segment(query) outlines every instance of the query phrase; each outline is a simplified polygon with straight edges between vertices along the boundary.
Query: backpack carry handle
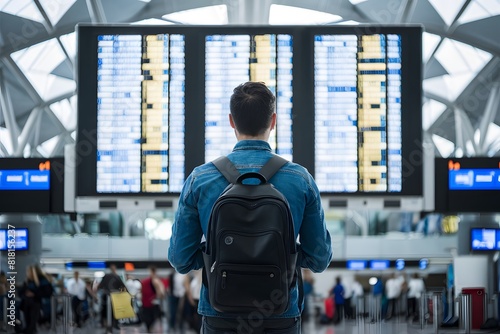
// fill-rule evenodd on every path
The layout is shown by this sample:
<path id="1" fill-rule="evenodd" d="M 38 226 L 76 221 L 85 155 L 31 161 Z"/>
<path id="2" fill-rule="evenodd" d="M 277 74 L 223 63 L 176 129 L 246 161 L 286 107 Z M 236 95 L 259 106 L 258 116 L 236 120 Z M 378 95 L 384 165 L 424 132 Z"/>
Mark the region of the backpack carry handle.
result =
<path id="1" fill-rule="evenodd" d="M 243 178 L 238 170 L 230 160 L 226 156 L 222 156 L 212 161 L 213 164 L 226 179 L 229 183 L 233 184 L 238 183 L 242 184 L 242 180 L 249 178 L 256 178 L 260 180 L 261 184 L 265 184 L 280 168 L 288 162 L 287 160 L 279 156 L 274 154 L 262 168 L 257 172 L 248 172 L 243 175 L 249 175 Z"/>
<path id="2" fill-rule="evenodd" d="M 235 182 L 242 185 L 244 180 L 252 178 L 257 179 L 260 181 L 260 184 L 263 184 L 267 183 L 267 179 L 261 174 L 257 172 L 249 172 L 239 176 Z"/>

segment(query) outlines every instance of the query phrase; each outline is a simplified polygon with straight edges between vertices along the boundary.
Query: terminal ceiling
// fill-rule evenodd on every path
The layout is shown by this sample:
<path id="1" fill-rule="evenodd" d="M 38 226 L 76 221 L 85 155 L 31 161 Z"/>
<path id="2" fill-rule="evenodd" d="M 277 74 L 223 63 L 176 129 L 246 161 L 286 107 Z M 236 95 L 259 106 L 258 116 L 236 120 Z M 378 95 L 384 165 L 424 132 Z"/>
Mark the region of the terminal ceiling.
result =
<path id="1" fill-rule="evenodd" d="M 424 26 L 423 50 L 424 68 L 423 130 L 429 143 L 437 156 L 500 156 L 500 0 L 291 0 L 86 0 L 0 0 L 0 156 L 62 156 L 64 145 L 74 142 L 76 125 L 76 85 L 74 79 L 74 67 L 76 59 L 76 47 L 75 24 L 83 23 L 200 24 L 262 25 L 275 24 L 335 25 L 340 24 L 393 24 L 418 23 Z"/>

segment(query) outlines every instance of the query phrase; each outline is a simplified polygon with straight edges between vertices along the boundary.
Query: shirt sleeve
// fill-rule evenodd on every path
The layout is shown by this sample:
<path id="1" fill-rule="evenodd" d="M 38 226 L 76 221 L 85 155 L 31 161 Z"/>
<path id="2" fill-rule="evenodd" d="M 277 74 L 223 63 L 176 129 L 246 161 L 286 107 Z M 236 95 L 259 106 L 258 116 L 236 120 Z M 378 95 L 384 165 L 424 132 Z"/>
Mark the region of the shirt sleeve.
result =
<path id="1" fill-rule="evenodd" d="M 203 258 L 201 250 L 201 241 L 203 234 L 200 223 L 199 214 L 195 203 L 196 203 L 191 187 L 192 187 L 193 178 L 191 174 L 186 181 L 179 199 L 179 203 L 172 230 L 172 234 L 168 251 L 168 259 L 171 265 L 180 273 L 185 274 L 192 270 L 196 270 L 203 267 Z"/>
<path id="2" fill-rule="evenodd" d="M 321 272 L 325 270 L 331 262 L 332 256 L 332 251 L 331 238 L 326 226 L 324 218 L 324 212 L 321 203 L 319 191 L 311 176 L 310 184 L 312 189 L 311 194 L 307 202 L 300 230 L 300 250 L 298 263 L 301 267 L 308 268 L 314 272 Z"/>

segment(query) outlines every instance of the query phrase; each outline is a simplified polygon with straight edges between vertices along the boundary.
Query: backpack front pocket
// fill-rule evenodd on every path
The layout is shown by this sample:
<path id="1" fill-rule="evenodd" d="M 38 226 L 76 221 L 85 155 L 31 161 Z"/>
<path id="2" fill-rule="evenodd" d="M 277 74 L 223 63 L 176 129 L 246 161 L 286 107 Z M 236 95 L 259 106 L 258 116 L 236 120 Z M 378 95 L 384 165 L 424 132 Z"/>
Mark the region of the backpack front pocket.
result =
<path id="1" fill-rule="evenodd" d="M 280 313 L 286 308 L 288 301 L 288 288 L 286 282 L 278 266 L 270 265 L 221 264 L 220 264 L 216 270 L 216 289 L 213 301 L 215 302 L 214 308 L 218 309 L 222 312 L 243 312 L 260 311 L 271 314 Z"/>

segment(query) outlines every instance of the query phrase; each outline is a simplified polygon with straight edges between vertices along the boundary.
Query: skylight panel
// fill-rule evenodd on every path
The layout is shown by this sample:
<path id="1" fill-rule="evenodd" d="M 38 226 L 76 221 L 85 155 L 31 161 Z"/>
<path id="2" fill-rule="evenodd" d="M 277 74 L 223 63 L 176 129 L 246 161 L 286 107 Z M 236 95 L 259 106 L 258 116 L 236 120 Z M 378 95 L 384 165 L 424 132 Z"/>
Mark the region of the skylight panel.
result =
<path id="1" fill-rule="evenodd" d="M 451 1 L 441 0 L 428 0 L 430 4 L 431 4 L 441 17 L 445 23 L 449 26 L 452 24 L 458 13 L 464 4 L 465 0 L 455 0 Z"/>
<path id="2" fill-rule="evenodd" d="M 446 109 L 446 105 L 435 100 L 431 99 L 429 99 L 423 106 L 423 118 L 422 120 L 423 130 L 427 131 L 442 114 Z"/>
<path id="3" fill-rule="evenodd" d="M 435 145 L 441 156 L 445 158 L 450 157 L 453 153 L 455 149 L 455 144 L 452 142 L 442 137 L 435 134 L 432 134 L 432 139 Z"/>
<path id="4" fill-rule="evenodd" d="M 221 25 L 228 24 L 228 16 L 227 9 L 226 5 L 218 5 L 216 6 L 210 6 L 193 9 L 171 13 L 166 15 L 162 16 L 163 19 L 171 21 L 185 24 L 204 25 Z"/>
<path id="5" fill-rule="evenodd" d="M 77 47 L 76 33 L 72 31 L 72 33 L 60 36 L 60 40 L 69 56 L 74 60 L 76 55 Z"/>
<path id="6" fill-rule="evenodd" d="M 486 52 L 472 46 L 463 43 L 448 39 L 444 39 L 439 48 L 435 53 L 435 57 L 449 74 L 438 77 L 426 79 L 423 84 L 424 90 L 432 92 L 450 101 L 454 101 L 463 90 L 493 56 Z"/>
<path id="7" fill-rule="evenodd" d="M 56 25 L 59 21 L 64 15 L 73 5 L 77 0 L 56 0 L 58 1 L 50 0 L 39 0 L 52 25 Z"/>
<path id="8" fill-rule="evenodd" d="M 65 55 L 55 39 L 52 39 L 47 41 L 37 44 L 23 50 L 11 54 L 12 58 L 29 80 L 42 99 L 48 100 L 75 90 L 76 86 L 75 81 L 50 73 L 66 59 Z"/>
<path id="9" fill-rule="evenodd" d="M 486 137 L 484 141 L 484 143 L 486 146 L 490 145 L 494 142 L 500 138 L 500 127 L 494 123 L 492 121 L 488 126 L 488 128 L 486 132 Z M 480 129 L 476 129 L 474 133 L 474 139 L 477 145 L 480 143 L 480 138 L 481 136 Z"/>
<path id="10" fill-rule="evenodd" d="M 4 146 L 7 151 L 10 155 L 13 151 L 11 136 L 9 130 L 3 127 L 0 127 L 0 141 Z"/>
<path id="11" fill-rule="evenodd" d="M 58 102 L 51 104 L 50 107 L 54 114 L 64 126 L 67 130 L 71 130 L 76 128 L 76 120 L 77 118 L 76 111 L 73 107 L 68 99 L 65 99 Z"/>
<path id="12" fill-rule="evenodd" d="M 462 74 L 457 74 L 451 75 L 449 74 L 437 77 L 426 79 L 423 82 L 423 88 L 425 92 L 431 92 L 436 95 L 448 101 L 453 102 L 460 94 L 465 88 L 472 79 L 474 75 L 470 73 L 466 73 Z"/>
<path id="13" fill-rule="evenodd" d="M 32 0 L 10 0 L 0 4 L 0 11 L 10 14 L 14 15 L 30 20 L 38 22 L 43 22 L 44 20 L 42 15 Z"/>
<path id="14" fill-rule="evenodd" d="M 458 21 L 458 23 L 462 24 L 470 22 L 479 20 L 493 16 L 500 15 L 500 0 L 475 0 L 470 3 L 461 16 Z"/>
<path id="15" fill-rule="evenodd" d="M 488 145 L 492 143 L 500 138 L 500 127 L 494 123 L 490 123 L 488 127 L 488 129 L 485 141 Z"/>
<path id="16" fill-rule="evenodd" d="M 336 23 L 338 25 L 359 25 L 360 23 L 360 22 L 352 20 L 348 20 L 344 21 Z"/>
<path id="17" fill-rule="evenodd" d="M 314 24 L 319 25 L 328 23 L 337 22 L 343 19 L 341 16 L 319 11 L 312 10 L 298 7 L 280 5 L 272 4 L 270 7 L 269 24 L 274 25 L 291 25 Z"/>
<path id="18" fill-rule="evenodd" d="M 40 144 L 38 147 L 38 149 L 42 155 L 46 157 L 50 157 L 50 156 L 57 144 L 61 135 L 57 135 L 53 137 Z"/>
<path id="19" fill-rule="evenodd" d="M 356 5 L 360 3 L 362 3 L 367 1 L 369 0 L 349 0 L 350 3 L 354 5 Z"/>
<path id="20" fill-rule="evenodd" d="M 149 18 L 151 19 L 146 19 L 134 22 L 130 23 L 132 24 L 139 25 L 172 25 L 175 23 L 164 20 L 155 18 Z"/>
<path id="21" fill-rule="evenodd" d="M 440 41 L 441 37 L 437 35 L 425 32 L 424 32 L 422 36 L 423 38 L 422 42 L 423 54 L 423 58 L 424 62 L 427 62 L 433 53 L 436 47 Z"/>

